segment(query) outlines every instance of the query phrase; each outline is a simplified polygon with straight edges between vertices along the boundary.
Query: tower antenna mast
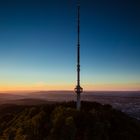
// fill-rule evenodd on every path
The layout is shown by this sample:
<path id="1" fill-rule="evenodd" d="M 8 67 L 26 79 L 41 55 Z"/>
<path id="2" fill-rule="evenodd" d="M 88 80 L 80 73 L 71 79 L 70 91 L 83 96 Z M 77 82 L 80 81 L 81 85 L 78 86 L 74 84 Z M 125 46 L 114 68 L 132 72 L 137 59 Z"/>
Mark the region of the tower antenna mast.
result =
<path id="1" fill-rule="evenodd" d="M 81 101 L 80 100 L 81 94 L 83 91 L 83 89 L 80 85 L 80 0 L 77 0 L 77 16 L 78 14 L 77 19 L 78 17 L 77 22 L 78 22 L 77 27 L 77 84 L 75 90 L 76 95 L 77 93 L 77 110 L 80 110 L 81 106 Z"/>

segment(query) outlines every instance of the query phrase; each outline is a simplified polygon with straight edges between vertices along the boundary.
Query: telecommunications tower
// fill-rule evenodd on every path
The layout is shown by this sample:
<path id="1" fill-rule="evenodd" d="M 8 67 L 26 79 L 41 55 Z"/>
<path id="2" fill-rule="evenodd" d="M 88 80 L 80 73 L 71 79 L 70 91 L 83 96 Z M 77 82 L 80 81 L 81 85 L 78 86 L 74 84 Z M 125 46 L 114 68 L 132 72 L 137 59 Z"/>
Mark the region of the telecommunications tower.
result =
<path id="1" fill-rule="evenodd" d="M 80 95 L 83 91 L 83 89 L 80 85 L 80 0 L 77 0 L 77 16 L 78 14 L 77 19 L 77 84 L 75 90 L 76 95 L 77 93 L 77 110 L 80 110 L 81 105 L 80 96 Z"/>

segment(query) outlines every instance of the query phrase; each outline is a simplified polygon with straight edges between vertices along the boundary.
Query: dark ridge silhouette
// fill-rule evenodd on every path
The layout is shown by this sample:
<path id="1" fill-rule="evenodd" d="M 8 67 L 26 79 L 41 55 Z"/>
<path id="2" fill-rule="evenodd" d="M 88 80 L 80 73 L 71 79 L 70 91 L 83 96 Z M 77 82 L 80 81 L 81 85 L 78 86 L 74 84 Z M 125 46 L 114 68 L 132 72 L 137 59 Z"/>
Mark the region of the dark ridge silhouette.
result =
<path id="1" fill-rule="evenodd" d="M 13 105 L 11 104 L 22 105 L 36 105 L 47 104 L 45 103 L 50 104 L 55 103 L 53 101 L 49 101 L 41 99 L 38 99 L 34 98 L 36 99 L 32 98 L 26 98 L 28 99 L 24 98 L 26 99 L 11 100 L 6 103 L 4 103 L 7 104 L 7 103 Z M 4 105 L 4 104 L 3 104 L 3 105 Z"/>
<path id="2" fill-rule="evenodd" d="M 105 104 L 107 105 L 102 105 L 96 102 L 87 102 L 83 101 L 85 102 L 81 102 L 81 110 L 79 111 L 76 110 L 76 102 L 66 102 L 49 104 L 35 105 L 0 105 L 0 140 L 140 140 L 140 121 L 130 117 L 120 111 L 113 109 L 111 105 Z"/>

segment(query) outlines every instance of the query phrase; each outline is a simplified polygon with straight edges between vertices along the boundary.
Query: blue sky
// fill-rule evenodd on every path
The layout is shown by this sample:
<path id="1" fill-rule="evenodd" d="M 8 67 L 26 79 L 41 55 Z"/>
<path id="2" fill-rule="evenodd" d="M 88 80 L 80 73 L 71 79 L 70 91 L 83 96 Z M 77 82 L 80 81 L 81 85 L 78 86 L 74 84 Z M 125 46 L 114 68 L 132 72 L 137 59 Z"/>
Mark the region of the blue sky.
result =
<path id="1" fill-rule="evenodd" d="M 0 1 L 0 78 L 0 90 L 39 89 L 39 90 L 43 89 L 48 90 L 73 89 L 76 83 L 76 34 L 77 28 L 76 9 L 76 1 L 74 0 L 20 0 L 7 0 L 3 1 Z M 140 3 L 134 0 L 116 0 L 112 1 L 108 0 L 81 0 L 81 74 L 82 86 L 87 90 L 140 90 L 140 25 Z"/>

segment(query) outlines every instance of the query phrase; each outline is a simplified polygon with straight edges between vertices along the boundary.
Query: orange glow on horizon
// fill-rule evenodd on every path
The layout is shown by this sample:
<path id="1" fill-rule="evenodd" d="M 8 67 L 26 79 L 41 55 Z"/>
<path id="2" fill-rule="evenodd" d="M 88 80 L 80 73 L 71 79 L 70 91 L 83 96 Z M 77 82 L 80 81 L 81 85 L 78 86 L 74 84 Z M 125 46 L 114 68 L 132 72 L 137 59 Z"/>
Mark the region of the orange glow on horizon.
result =
<path id="1" fill-rule="evenodd" d="M 42 83 L 37 83 L 39 84 L 29 85 L 6 85 L 0 86 L 0 92 L 9 91 L 33 91 L 44 90 L 48 91 L 53 90 L 57 91 L 58 90 L 74 90 L 75 86 L 76 85 L 67 84 L 53 85 L 49 85 Z M 86 84 L 81 87 L 83 87 L 85 91 L 133 91 L 140 90 L 140 84 Z"/>
<path id="2" fill-rule="evenodd" d="M 95 90 L 100 91 L 139 91 L 140 89 L 140 84 L 133 84 L 127 83 L 129 84 L 97 84 L 91 85 L 89 84 L 85 85 L 85 89 L 90 90 L 90 91 L 94 90 L 97 91 Z"/>

